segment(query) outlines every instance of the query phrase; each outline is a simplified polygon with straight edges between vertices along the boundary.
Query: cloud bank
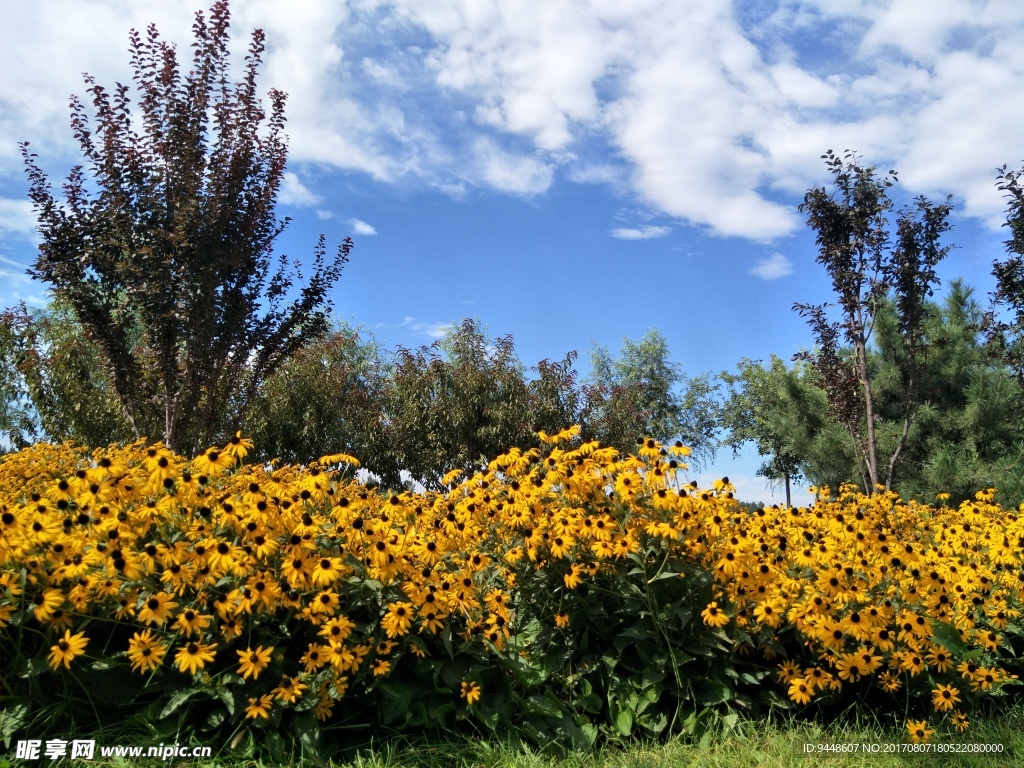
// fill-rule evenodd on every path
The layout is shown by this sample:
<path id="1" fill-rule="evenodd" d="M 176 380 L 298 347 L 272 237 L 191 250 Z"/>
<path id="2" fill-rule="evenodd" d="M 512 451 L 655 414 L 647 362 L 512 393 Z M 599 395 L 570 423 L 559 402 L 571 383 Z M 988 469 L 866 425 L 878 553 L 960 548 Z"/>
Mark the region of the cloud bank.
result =
<path id="1" fill-rule="evenodd" d="M 237 0 L 232 4 L 235 56 L 242 56 L 250 29 L 263 26 L 269 37 L 262 82 L 287 91 L 291 162 L 366 174 L 383 182 L 421 184 L 455 194 L 480 189 L 528 197 L 546 194 L 556 182 L 608 184 L 653 212 L 716 234 L 766 242 L 799 229 L 792 198 L 824 178 L 819 155 L 827 149 L 857 149 L 868 162 L 900 169 L 902 184 L 910 194 L 955 194 L 963 211 L 996 227 L 1005 206 L 993 183 L 996 166 L 1019 164 L 1024 82 L 1024 5 L 1014 0 L 854 3 L 831 0 L 781 0 L 757 4 L 711 0 L 666 3 L 655 0 L 511 0 L 497 4 L 471 0 L 376 0 L 283 4 L 262 0 Z M 0 182 L 11 187 L 22 171 L 16 143 L 28 138 L 43 156 L 74 162 L 74 144 L 67 123 L 67 95 L 84 92 L 80 72 L 89 71 L 103 84 L 128 81 L 127 31 L 154 21 L 186 58 L 193 12 L 208 5 L 194 1 L 41 0 L 7 7 L 0 31 Z M 296 205 L 316 205 L 296 175 L 281 195 Z"/>

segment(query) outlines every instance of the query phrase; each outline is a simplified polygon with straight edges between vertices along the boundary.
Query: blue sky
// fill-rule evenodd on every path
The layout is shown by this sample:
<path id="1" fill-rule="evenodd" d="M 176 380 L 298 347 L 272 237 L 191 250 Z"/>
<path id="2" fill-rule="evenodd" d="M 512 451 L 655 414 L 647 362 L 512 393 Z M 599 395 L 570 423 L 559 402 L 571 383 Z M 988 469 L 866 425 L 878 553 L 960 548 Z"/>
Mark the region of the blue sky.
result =
<path id="1" fill-rule="evenodd" d="M 730 369 L 742 358 L 789 357 L 811 340 L 792 303 L 828 301 L 829 285 L 797 208 L 807 188 L 829 181 L 820 156 L 828 149 L 858 151 L 867 163 L 899 170 L 898 204 L 918 195 L 954 196 L 953 251 L 939 271 L 944 281 L 961 276 L 984 296 L 992 288 L 991 264 L 1003 251 L 1005 205 L 994 185 L 996 167 L 1024 163 L 1024 5 L 1016 1 L 910 0 L 888 2 L 671 0 L 394 0 L 305 1 L 233 0 L 232 33 L 238 63 L 254 27 L 266 30 L 268 47 L 260 84 L 288 91 L 289 166 L 278 213 L 293 218 L 278 250 L 307 261 L 321 231 L 332 247 L 351 234 L 357 246 L 334 295 L 337 315 L 370 329 L 386 347 L 427 344 L 467 315 L 483 320 L 492 335 L 512 334 L 526 366 L 577 349 L 581 374 L 594 343 L 612 348 L 655 327 L 667 337 L 674 358 L 691 374 Z M 209 6 L 195 0 L 40 0 L 0 6 L 0 306 L 44 303 L 46 290 L 23 276 L 35 256 L 34 221 L 17 144 L 28 139 L 56 184 L 78 160 L 67 118 L 68 95 L 83 94 L 82 71 L 106 85 L 129 80 L 128 31 L 154 22 L 187 60 L 194 13 Z M 749 455 L 735 461 L 722 451 L 714 473 L 730 475 L 745 498 L 772 500 Z"/>

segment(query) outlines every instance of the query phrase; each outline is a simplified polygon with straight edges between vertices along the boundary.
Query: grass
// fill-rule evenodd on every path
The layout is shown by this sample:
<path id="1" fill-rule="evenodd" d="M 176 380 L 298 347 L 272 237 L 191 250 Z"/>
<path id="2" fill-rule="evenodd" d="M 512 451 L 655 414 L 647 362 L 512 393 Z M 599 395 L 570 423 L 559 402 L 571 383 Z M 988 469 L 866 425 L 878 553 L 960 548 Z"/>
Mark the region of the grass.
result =
<path id="1" fill-rule="evenodd" d="M 388 740 L 354 749 L 350 744 L 347 759 L 323 762 L 297 752 L 286 762 L 290 765 L 308 765 L 329 768 L 788 768 L 792 766 L 897 768 L 921 766 L 950 766 L 954 768 L 990 768 L 1024 764 L 1024 704 L 975 719 L 967 733 L 950 737 L 936 734 L 934 744 L 997 744 L 1003 746 L 1003 753 L 830 753 L 805 753 L 805 745 L 832 744 L 885 745 L 905 745 L 908 741 L 905 730 L 886 727 L 861 715 L 857 721 L 827 724 L 789 719 L 738 721 L 729 729 L 722 724 L 709 730 L 700 741 L 673 739 L 657 743 L 622 741 L 587 752 L 544 751 L 516 745 L 461 738 Z M 127 760 L 97 759 L 79 763 L 83 766 L 178 765 L 200 768 L 271 768 L 276 763 L 236 758 L 226 753 L 211 760 Z M 105 740 L 101 743 L 142 744 L 147 742 L 127 739 Z M 0 768 L 10 764 L 0 757 Z M 8 757 L 13 758 L 13 746 Z"/>
<path id="2" fill-rule="evenodd" d="M 805 754 L 805 744 L 890 744 L 906 744 L 906 733 L 870 723 L 823 726 L 816 723 L 741 721 L 731 730 L 708 735 L 698 744 L 677 739 L 655 744 L 632 742 L 613 744 L 588 753 L 546 754 L 517 747 L 480 742 L 411 745 L 401 749 L 389 747 L 369 751 L 342 765 L 348 768 L 543 768 L 786 768 L 793 766 L 893 768 L 907 766 L 954 766 L 958 768 L 991 768 L 1024 764 L 1024 706 L 1000 717 L 977 722 L 959 744 L 1002 744 L 1003 754 L 940 753 L 836 754 L 823 753 Z M 945 739 L 935 739 L 936 743 L 949 744 Z"/>

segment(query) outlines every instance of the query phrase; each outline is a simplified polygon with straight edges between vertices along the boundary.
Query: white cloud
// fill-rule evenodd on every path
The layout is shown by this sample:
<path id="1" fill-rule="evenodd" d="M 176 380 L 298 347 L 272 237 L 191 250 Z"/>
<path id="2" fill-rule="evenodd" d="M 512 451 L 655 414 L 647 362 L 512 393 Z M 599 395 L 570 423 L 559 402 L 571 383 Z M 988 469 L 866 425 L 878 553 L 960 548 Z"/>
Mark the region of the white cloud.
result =
<path id="1" fill-rule="evenodd" d="M 26 200 L 18 200 L 6 198 L 0 198 L 0 233 L 12 233 L 25 236 L 33 236 L 36 232 L 37 221 L 31 201 Z"/>
<path id="2" fill-rule="evenodd" d="M 351 219 L 350 223 L 353 228 L 353 232 L 358 235 L 369 236 L 377 235 L 377 230 L 371 225 L 366 222 L 359 219 Z"/>
<path id="3" fill-rule="evenodd" d="M 314 206 L 322 201 L 319 196 L 303 184 L 295 173 L 286 171 L 283 175 L 279 196 L 279 201 L 283 204 L 304 207 Z"/>
<path id="4" fill-rule="evenodd" d="M 536 195 L 547 191 L 553 179 L 553 168 L 548 164 L 530 155 L 516 154 L 506 151 L 490 140 L 481 139 L 475 143 L 474 149 L 481 176 L 491 186 L 501 191 L 524 195 Z"/>
<path id="5" fill-rule="evenodd" d="M 748 272 L 764 280 L 775 280 L 786 276 L 792 274 L 794 270 L 792 262 L 786 257 L 780 253 L 775 252 L 766 258 L 759 260 L 757 264 Z"/>
<path id="6" fill-rule="evenodd" d="M 670 227 L 665 226 L 643 225 L 643 226 L 632 228 L 621 227 L 612 229 L 609 234 L 614 238 L 628 240 L 639 240 L 663 237 L 671 231 Z"/>
<path id="7" fill-rule="evenodd" d="M 432 342 L 440 339 L 444 337 L 448 331 L 454 327 L 452 323 L 448 322 L 440 322 L 428 323 L 420 321 L 413 317 L 407 316 L 403 318 L 399 327 L 407 329 L 417 336 Z"/>
<path id="8" fill-rule="evenodd" d="M 711 234 L 767 241 L 800 228 L 791 198 L 824 177 L 819 155 L 826 149 L 857 149 L 868 162 L 900 169 L 902 184 L 910 194 L 952 193 L 964 201 L 964 210 L 996 227 L 1004 206 L 994 186 L 994 167 L 1019 162 L 1019 127 L 1024 119 L 1024 100 L 1013 97 L 1024 88 L 1024 5 L 1014 0 L 854 3 L 843 0 L 780 0 L 766 10 L 728 0 L 633 0 L 508 0 L 498 4 L 469 0 L 356 0 L 350 3 L 281 3 L 270 0 L 237 0 L 232 6 L 232 57 L 239 65 L 253 27 L 266 29 L 269 43 L 260 84 L 286 90 L 290 160 L 323 169 L 357 170 L 383 182 L 414 181 L 458 196 L 477 186 L 517 195 L 543 195 L 560 172 L 574 183 L 602 183 L 658 212 L 704 228 Z M 176 41 L 186 72 L 191 21 L 198 0 L 40 0 L 8 5 L 0 32 L 0 175 L 22 178 L 17 142 L 28 138 L 46 161 L 74 162 L 76 148 L 67 121 L 67 94 L 84 92 L 80 72 L 90 71 L 102 85 L 128 81 L 127 29 L 155 21 L 166 39 Z M 292 177 L 281 201 L 316 206 L 316 194 Z"/>

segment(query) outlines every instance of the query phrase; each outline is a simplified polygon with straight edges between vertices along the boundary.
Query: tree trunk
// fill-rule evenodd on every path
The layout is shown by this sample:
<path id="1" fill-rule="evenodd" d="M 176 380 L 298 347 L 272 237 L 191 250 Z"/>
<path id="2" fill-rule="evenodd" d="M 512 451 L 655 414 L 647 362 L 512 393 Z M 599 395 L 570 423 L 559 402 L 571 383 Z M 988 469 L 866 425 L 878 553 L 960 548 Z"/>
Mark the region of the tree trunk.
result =
<path id="1" fill-rule="evenodd" d="M 864 390 L 867 434 L 866 446 L 867 452 L 867 469 L 871 486 L 867 490 L 868 496 L 873 495 L 876 487 L 879 483 L 879 479 L 875 429 L 875 423 L 872 390 L 870 379 L 868 375 L 866 347 L 863 341 L 858 341 L 855 348 L 858 375 Z"/>

